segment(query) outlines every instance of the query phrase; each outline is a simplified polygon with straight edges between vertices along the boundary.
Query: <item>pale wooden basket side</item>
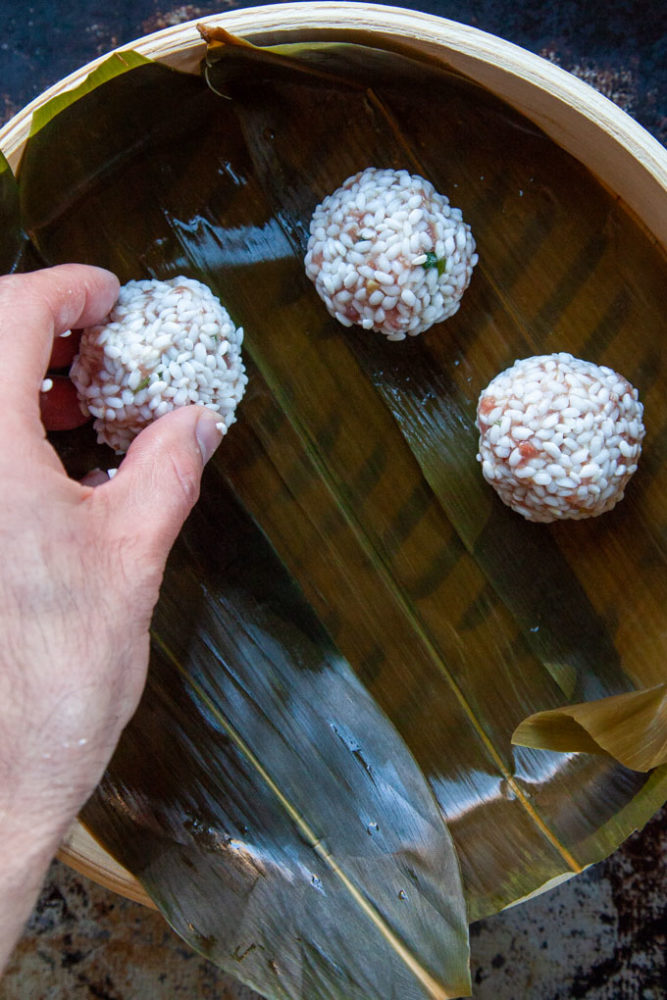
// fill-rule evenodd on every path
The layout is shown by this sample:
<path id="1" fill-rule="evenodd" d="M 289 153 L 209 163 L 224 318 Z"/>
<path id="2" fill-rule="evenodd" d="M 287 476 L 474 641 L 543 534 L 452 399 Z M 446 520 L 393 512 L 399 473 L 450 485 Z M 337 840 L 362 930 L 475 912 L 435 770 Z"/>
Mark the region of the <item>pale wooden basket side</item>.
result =
<path id="1" fill-rule="evenodd" d="M 155 909 L 153 902 L 133 875 L 112 858 L 80 822 L 76 821 L 70 830 L 58 854 L 58 858 L 70 867 L 101 885 L 126 898 Z"/>

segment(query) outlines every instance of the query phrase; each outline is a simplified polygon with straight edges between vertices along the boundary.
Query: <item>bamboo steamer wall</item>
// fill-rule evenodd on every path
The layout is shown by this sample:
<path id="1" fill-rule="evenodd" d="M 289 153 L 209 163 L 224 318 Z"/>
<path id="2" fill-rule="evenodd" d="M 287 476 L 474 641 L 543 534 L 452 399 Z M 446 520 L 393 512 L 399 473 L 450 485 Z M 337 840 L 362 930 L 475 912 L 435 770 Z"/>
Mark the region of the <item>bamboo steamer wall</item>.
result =
<path id="1" fill-rule="evenodd" d="M 470 77 L 504 99 L 540 126 L 547 134 L 594 172 L 612 191 L 624 200 L 662 244 L 667 246 L 667 153 L 660 143 L 609 100 L 559 67 L 513 44 L 469 26 L 429 15 L 390 7 L 324 0 L 306 4 L 288 4 L 230 12 L 206 19 L 206 24 L 219 24 L 232 33 L 243 35 L 258 45 L 306 39 L 364 41 L 403 43 L 406 49 L 427 53 L 442 63 Z M 194 20 L 144 37 L 126 47 L 182 70 L 195 72 L 205 51 Z M 28 136 L 33 110 L 57 94 L 77 85 L 107 57 L 103 56 L 78 70 L 37 98 L 0 130 L 0 144 L 12 167 L 17 164 Z"/>
<path id="2" fill-rule="evenodd" d="M 667 247 L 667 151 L 638 124 L 595 90 L 549 62 L 510 43 L 470 27 L 417 12 L 360 3 L 322 2 L 277 5 L 229 12 L 206 19 L 206 25 L 219 25 L 258 44 L 304 40 L 344 40 L 399 47 L 407 53 L 418 51 L 471 78 L 514 106 L 595 174 L 612 193 L 627 204 L 657 243 Z M 85 829 L 76 823 L 59 855 L 65 862 L 100 883 L 132 899 L 152 905 L 138 883 L 99 846 Z M 197 72 L 205 50 L 194 20 L 136 40 L 129 46 L 144 55 L 184 71 Z M 29 135 L 33 111 L 55 96 L 81 83 L 106 55 L 75 72 L 32 102 L 0 131 L 0 147 L 15 170 Z"/>

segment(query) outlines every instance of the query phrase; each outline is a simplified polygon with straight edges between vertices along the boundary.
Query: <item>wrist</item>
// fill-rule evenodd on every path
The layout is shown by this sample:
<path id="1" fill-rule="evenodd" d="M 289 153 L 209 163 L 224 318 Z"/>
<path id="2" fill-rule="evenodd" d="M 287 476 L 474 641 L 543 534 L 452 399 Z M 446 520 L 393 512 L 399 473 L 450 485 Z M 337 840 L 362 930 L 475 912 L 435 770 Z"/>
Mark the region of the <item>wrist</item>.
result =
<path id="1" fill-rule="evenodd" d="M 0 765 L 0 836 L 18 838 L 29 834 L 33 841 L 46 845 L 57 844 L 101 778 L 106 762 L 106 754 L 102 761 L 95 755 L 81 754 L 82 746 L 74 749 L 62 748 L 36 763 L 29 759 L 22 759 L 20 772 L 7 775 L 7 770 Z"/>
<path id="2" fill-rule="evenodd" d="M 0 867 L 0 977 L 35 903 L 48 868 L 66 832 L 66 827 L 48 824 L 32 830 L 23 822 L 17 823 L 15 815 L 6 814 L 0 820 L 0 840 L 2 844 L 2 863 Z"/>
<path id="3" fill-rule="evenodd" d="M 92 776 L 89 761 L 73 760 L 66 750 L 58 754 L 51 753 L 36 762 L 25 757 L 9 766 L 7 758 L 2 759 L 0 743 L 0 842 L 2 846 L 2 862 L 0 866 L 0 974 L 33 907 L 49 865 L 63 841 L 72 822 L 98 780 L 97 772 Z"/>

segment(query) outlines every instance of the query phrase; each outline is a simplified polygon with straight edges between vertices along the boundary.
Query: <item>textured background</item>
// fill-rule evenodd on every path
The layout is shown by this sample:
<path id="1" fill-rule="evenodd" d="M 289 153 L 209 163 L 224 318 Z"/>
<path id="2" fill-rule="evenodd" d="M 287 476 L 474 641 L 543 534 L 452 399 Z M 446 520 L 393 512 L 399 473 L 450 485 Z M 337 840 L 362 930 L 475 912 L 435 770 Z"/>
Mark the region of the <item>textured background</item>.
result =
<path id="1" fill-rule="evenodd" d="M 667 996 L 667 959 L 662 921 L 667 880 L 667 809 L 606 861 L 540 898 L 471 927 L 474 1000 L 661 1000 Z M 61 1000 L 65 998 L 108 1000 L 163 1000 L 174 997 L 256 1000 L 254 996 L 186 948 L 157 914 L 115 896 L 54 861 L 31 920 L 0 985 L 0 1000 Z M 661 0 L 438 0 L 400 4 L 467 23 L 506 38 L 557 63 L 593 85 L 627 111 L 663 143 L 667 143 L 667 5 Z M 159 28 L 254 3 L 230 0 L 170 7 L 167 0 L 71 0 L 65 5 L 44 0 L 26 5 L 10 0 L 0 0 L 0 121 L 4 121 L 43 90 L 94 57 Z"/>

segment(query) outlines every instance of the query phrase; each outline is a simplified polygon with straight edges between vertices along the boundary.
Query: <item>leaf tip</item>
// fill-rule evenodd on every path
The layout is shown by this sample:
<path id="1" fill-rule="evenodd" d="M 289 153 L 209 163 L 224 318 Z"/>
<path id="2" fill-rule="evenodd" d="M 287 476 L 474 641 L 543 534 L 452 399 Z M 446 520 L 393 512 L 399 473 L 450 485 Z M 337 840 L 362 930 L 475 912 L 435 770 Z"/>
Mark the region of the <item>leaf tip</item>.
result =
<path id="1" fill-rule="evenodd" d="M 216 26 L 211 26 L 201 23 L 197 23 L 196 27 L 200 35 L 207 45 L 226 45 L 238 47 L 254 48 L 256 47 L 246 40 L 232 34 L 222 27 Z"/>

